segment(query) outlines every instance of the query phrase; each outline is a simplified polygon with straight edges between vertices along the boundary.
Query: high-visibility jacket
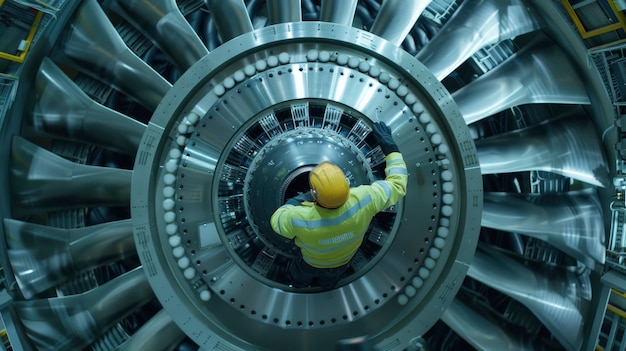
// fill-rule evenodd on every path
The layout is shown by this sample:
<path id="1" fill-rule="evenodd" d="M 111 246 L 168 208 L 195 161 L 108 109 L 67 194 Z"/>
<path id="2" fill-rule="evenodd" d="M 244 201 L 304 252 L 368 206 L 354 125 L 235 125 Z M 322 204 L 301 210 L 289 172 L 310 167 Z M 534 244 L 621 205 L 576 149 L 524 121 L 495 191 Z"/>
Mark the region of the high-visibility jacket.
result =
<path id="1" fill-rule="evenodd" d="M 294 239 L 295 243 L 301 250 L 304 261 L 313 267 L 322 268 L 332 268 L 341 266 L 348 263 L 361 245 L 364 236 L 373 217 L 379 212 L 393 205 L 405 195 L 408 179 L 407 167 L 400 152 L 393 152 L 386 156 L 385 180 L 378 180 L 369 185 L 363 185 L 351 188 L 349 197 L 345 204 L 335 209 L 328 209 L 311 202 L 304 202 L 299 206 L 286 204 L 278 208 L 271 217 L 271 226 L 275 232 L 289 239 Z"/>

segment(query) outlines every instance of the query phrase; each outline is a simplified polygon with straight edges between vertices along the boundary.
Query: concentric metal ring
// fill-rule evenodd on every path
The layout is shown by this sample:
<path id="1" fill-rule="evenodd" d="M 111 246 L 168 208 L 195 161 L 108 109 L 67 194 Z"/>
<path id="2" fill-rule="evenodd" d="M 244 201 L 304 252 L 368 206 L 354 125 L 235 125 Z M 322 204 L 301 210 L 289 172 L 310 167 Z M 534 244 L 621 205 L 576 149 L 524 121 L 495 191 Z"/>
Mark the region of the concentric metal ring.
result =
<path id="1" fill-rule="evenodd" d="M 135 221 L 135 237 L 142 262 L 157 296 L 176 322 L 183 325 L 197 344 L 207 347 L 221 343 L 276 348 L 275 342 L 264 337 L 271 334 L 282 347 L 300 348 L 311 339 L 312 347 L 331 348 L 334 340 L 369 334 L 378 345 L 405 345 L 411 337 L 427 330 L 438 318 L 459 287 L 473 253 L 480 224 L 481 180 L 475 150 L 464 122 L 446 90 L 422 65 L 397 47 L 367 33 L 351 28 L 323 23 L 299 23 L 272 26 L 229 41 L 193 66 L 175 85 L 157 111 L 140 146 L 134 174 L 133 217 Z M 362 274 L 337 289 L 325 292 L 279 287 L 248 269 L 251 261 L 256 273 L 281 266 L 267 249 L 248 251 L 257 256 L 245 260 L 245 249 L 233 256 L 234 247 L 250 245 L 259 237 L 245 226 L 249 219 L 243 196 L 249 169 L 264 145 L 292 130 L 312 127 L 340 135 L 361 151 L 374 177 L 382 178 L 383 154 L 370 142 L 368 126 L 379 117 L 390 126 L 407 163 L 410 181 L 406 200 L 386 215 L 387 221 L 375 222 L 365 243 L 378 246 L 377 260 L 355 258 L 354 264 Z M 308 101 L 308 119 L 298 108 Z M 289 113 L 284 118 L 279 115 L 289 106 Z M 269 256 L 271 265 L 258 260 Z M 323 109 L 313 114 L 311 106 Z M 331 119 L 341 110 L 338 121 Z M 309 337 L 301 338 L 303 329 Z"/>

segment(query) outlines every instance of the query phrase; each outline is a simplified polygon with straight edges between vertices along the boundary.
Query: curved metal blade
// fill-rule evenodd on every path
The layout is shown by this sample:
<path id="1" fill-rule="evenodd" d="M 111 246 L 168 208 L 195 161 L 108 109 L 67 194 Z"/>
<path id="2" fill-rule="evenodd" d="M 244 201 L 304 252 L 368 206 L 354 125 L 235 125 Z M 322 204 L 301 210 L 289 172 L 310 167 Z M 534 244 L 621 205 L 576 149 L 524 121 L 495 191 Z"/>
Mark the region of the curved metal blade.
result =
<path id="1" fill-rule="evenodd" d="M 48 58 L 44 58 L 37 76 L 35 87 L 36 101 L 32 113 L 28 117 L 28 121 L 38 136 L 52 137 L 98 145 L 111 150 L 134 156 L 147 126 L 140 122 L 97 103 L 90 98 Z"/>
<path id="2" fill-rule="evenodd" d="M 75 229 L 64 229 L 29 223 L 11 219 L 4 219 L 5 234 L 8 247 L 8 256 L 20 290 L 26 299 L 55 286 L 78 274 L 117 260 L 136 255 L 135 245 L 132 234 L 132 225 L 131 220 L 123 220 L 87 227 Z"/>
<path id="3" fill-rule="evenodd" d="M 37 349 L 56 350 L 75 350 L 82 349 L 97 339 L 99 335 L 123 318 L 132 311 L 153 299 L 153 294 L 142 268 L 137 268 L 95 289 L 79 295 L 38 300 L 19 301 L 14 304 L 16 311 L 24 326 L 28 335 Z"/>
<path id="4" fill-rule="evenodd" d="M 455 298 L 442 315 L 441 320 L 453 330 L 467 342 L 478 350 L 493 350 L 512 351 L 535 350 L 530 342 L 518 334 L 514 334 L 508 330 L 502 328 L 502 326 L 487 318 L 482 314 L 476 311 L 457 298 Z"/>
<path id="5" fill-rule="evenodd" d="M 175 348 L 185 336 L 182 330 L 178 327 L 164 310 L 161 310 L 149 320 L 136 332 L 126 341 L 115 350 L 122 351 L 151 350 L 169 350 Z"/>
<path id="6" fill-rule="evenodd" d="M 502 193 L 485 193 L 482 220 L 482 226 L 511 232 L 524 234 L 547 242 L 573 257 L 593 269 L 605 262 L 605 244 L 604 222 L 600 203 L 595 188 L 566 193 L 526 194 Z"/>
<path id="7" fill-rule="evenodd" d="M 348 26 L 352 26 L 358 2 L 358 0 L 321 0 L 321 12 L 320 19 L 321 21 L 337 23 Z"/>
<path id="8" fill-rule="evenodd" d="M 531 103 L 586 104 L 590 103 L 589 97 L 576 69 L 567 55 L 553 42 L 548 39 L 544 38 L 535 41 L 524 48 L 495 68 L 452 94 L 467 124 L 475 122 L 511 107 Z"/>
<path id="9" fill-rule="evenodd" d="M 478 249 L 468 272 L 469 276 L 513 298 L 526 306 L 548 329 L 561 343 L 567 349 L 576 350 L 580 349 L 582 342 L 583 317 L 580 310 L 580 296 L 589 293 L 581 291 L 591 287 L 582 287 L 574 273 L 568 271 L 542 270 L 532 270 L 528 267 L 496 251 Z"/>
<path id="10" fill-rule="evenodd" d="M 591 121 L 581 116 L 568 116 L 559 118 L 534 126 L 475 141 L 483 174 L 507 173 L 534 170 L 551 172 L 582 181 L 597 186 L 603 187 L 610 184 L 608 168 L 604 153 L 594 127 Z"/>
<path id="11" fill-rule="evenodd" d="M 205 0 L 208 8 L 212 15 L 217 29 L 223 42 L 225 42 L 247 32 L 251 32 L 253 30 L 253 26 L 245 5 L 244 0 Z"/>
<path id="12" fill-rule="evenodd" d="M 144 0 L 113 0 L 109 2 L 110 8 L 120 15 L 155 43 L 171 60 L 182 73 L 196 62 L 210 52 L 183 16 L 174 0 L 151 0 L 148 6 Z"/>
<path id="13" fill-rule="evenodd" d="M 21 218 L 34 213 L 40 213 L 71 208 L 79 208 L 99 206 L 130 206 L 130 188 L 132 171 L 112 168 L 83 165 L 71 162 L 24 139 L 16 136 L 12 141 L 12 161 L 11 176 L 14 217 Z"/>
<path id="14" fill-rule="evenodd" d="M 268 25 L 281 23 L 294 22 L 302 22 L 302 8 L 300 0 L 267 0 L 268 21 Z"/>
<path id="15" fill-rule="evenodd" d="M 66 62 L 97 80 L 104 82 L 134 99 L 149 110 L 154 110 L 171 87 L 171 84 L 133 53 L 126 45 L 96 0 L 86 0 L 81 3 L 75 19 L 70 25 L 70 29 L 64 39 L 62 46 L 62 52 L 57 52 L 54 59 Z"/>
<path id="16" fill-rule="evenodd" d="M 424 9 L 429 5 L 432 0 L 415 0 L 411 1 L 397 0 L 385 0 L 382 5 L 380 11 L 371 27 L 370 32 L 390 41 L 397 46 L 400 46 L 417 21 Z"/>
<path id="17" fill-rule="evenodd" d="M 437 78 L 441 80 L 458 67 L 479 49 L 519 35 L 531 32 L 541 28 L 541 24 L 531 7 L 521 0 L 473 0 L 462 2 L 458 9 L 437 35 L 421 49 L 416 58 L 424 63 Z"/>

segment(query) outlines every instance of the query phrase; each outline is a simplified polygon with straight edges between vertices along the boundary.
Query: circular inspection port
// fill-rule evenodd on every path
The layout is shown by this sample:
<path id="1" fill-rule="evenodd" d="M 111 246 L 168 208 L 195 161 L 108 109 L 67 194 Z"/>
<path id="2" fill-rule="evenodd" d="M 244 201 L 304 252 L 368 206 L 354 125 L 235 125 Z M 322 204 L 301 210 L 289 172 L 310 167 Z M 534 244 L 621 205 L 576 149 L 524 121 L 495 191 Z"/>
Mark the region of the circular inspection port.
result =
<path id="1" fill-rule="evenodd" d="M 284 187 L 277 195 L 285 201 L 293 197 L 306 193 L 310 191 L 310 186 L 309 182 L 310 172 L 314 167 L 314 165 L 307 165 L 293 171 L 287 182 Z"/>
<path id="2" fill-rule="evenodd" d="M 243 226 L 253 237 L 247 243 L 233 250 L 233 256 L 239 258 L 243 269 L 260 279 L 267 279 L 282 288 L 289 284 L 286 275 L 289 263 L 298 255 L 298 249 L 292 241 L 275 233 L 271 227 L 269 220 L 274 211 L 288 199 L 301 193 L 309 191 L 309 172 L 317 165 L 325 161 L 332 162 L 342 168 L 351 186 L 371 183 L 375 178 L 370 164 L 361 150 L 370 150 L 376 148 L 365 139 L 359 150 L 357 145 L 339 132 L 323 128 L 324 120 L 322 115 L 316 115 L 316 111 L 324 111 L 328 108 L 327 103 L 319 101 L 310 101 L 304 104 L 295 103 L 287 109 L 267 111 L 258 117 L 258 122 L 254 123 L 233 138 L 233 145 L 240 144 L 242 139 L 253 141 L 251 145 L 263 145 L 257 153 L 244 152 L 253 155 L 249 158 L 240 159 L 241 151 L 235 148 L 226 159 L 227 170 L 245 165 L 246 174 L 243 186 L 237 189 L 228 187 L 228 181 L 223 182 L 221 188 L 234 189 L 229 191 L 229 197 L 242 194 L 246 217 L 242 225 L 231 230 L 225 230 L 224 240 L 228 240 L 231 235 Z M 380 249 L 380 245 L 372 249 L 366 243 L 357 255 L 363 261 L 370 261 Z M 293 115 L 295 110 L 306 113 L 309 118 L 306 127 L 299 127 L 293 123 Z M 364 121 L 346 114 L 344 124 L 348 124 L 350 128 L 361 124 L 369 130 Z M 378 222 L 393 221 L 394 216 L 387 216 L 386 220 L 379 217 Z M 275 126 L 271 132 L 267 133 L 268 128 L 262 129 L 263 125 Z M 229 221 L 222 222 L 223 228 L 229 228 Z M 353 267 L 346 275 L 356 272 Z M 382 169 L 375 169 L 376 173 L 382 174 Z M 391 223 L 384 226 L 391 229 Z"/>

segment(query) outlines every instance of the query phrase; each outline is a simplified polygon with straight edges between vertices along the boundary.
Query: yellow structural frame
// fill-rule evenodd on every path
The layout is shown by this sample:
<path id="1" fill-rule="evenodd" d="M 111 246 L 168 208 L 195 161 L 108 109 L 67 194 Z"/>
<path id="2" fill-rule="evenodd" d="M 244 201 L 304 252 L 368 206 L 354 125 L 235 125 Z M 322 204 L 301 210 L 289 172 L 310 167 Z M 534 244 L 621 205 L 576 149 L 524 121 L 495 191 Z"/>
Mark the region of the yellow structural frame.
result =
<path id="1" fill-rule="evenodd" d="M 609 304 L 608 306 L 607 304 L 607 310 L 612 312 L 616 314 L 622 318 L 626 319 L 626 312 L 615 306 Z"/>
<path id="2" fill-rule="evenodd" d="M 624 16 L 621 12 L 611 0 L 607 1 L 618 21 L 619 22 L 588 31 L 583 25 L 571 4 L 569 0 L 562 0 L 563 5 L 570 16 L 574 24 L 582 38 L 586 39 L 603 34 L 621 29 L 626 30 L 626 20 Z"/>
<path id="3" fill-rule="evenodd" d="M 43 16 L 43 12 L 37 11 L 33 24 L 25 40 L 26 41 L 26 45 L 24 49 L 20 55 L 15 55 L 9 54 L 5 52 L 0 52 L 0 59 L 3 59 L 21 63 L 23 62 L 27 54 L 33 39 L 37 31 L 37 29 Z M 4 4 L 5 0 L 0 0 L 0 8 Z"/>
<path id="4" fill-rule="evenodd" d="M 610 311 L 616 314 L 623 319 L 626 319 L 626 312 L 619 308 L 610 304 L 608 304 L 606 310 L 609 311 Z M 598 345 L 597 344 L 596 349 L 598 351 L 604 351 L 604 348 L 602 348 Z M 619 293 L 618 294 L 622 296 L 624 295 L 620 293 Z M 600 349 L 597 348 L 600 347 Z"/>
<path id="5" fill-rule="evenodd" d="M 620 316 L 621 318 L 626 319 L 626 312 L 619 308 L 610 304 L 607 304 L 607 310 L 612 312 Z M 624 293 L 612 288 L 611 291 L 612 294 L 619 296 L 623 298 L 626 298 L 626 293 Z"/>
<path id="6" fill-rule="evenodd" d="M 626 319 L 626 312 L 620 308 L 610 304 L 607 304 L 606 310 L 612 312 L 616 314 L 623 319 Z M 618 291 L 618 290 L 612 288 L 611 291 L 612 294 L 617 295 L 621 297 L 626 298 L 626 293 Z M 596 344 L 595 351 L 605 351 L 605 349 L 601 346 Z"/>

